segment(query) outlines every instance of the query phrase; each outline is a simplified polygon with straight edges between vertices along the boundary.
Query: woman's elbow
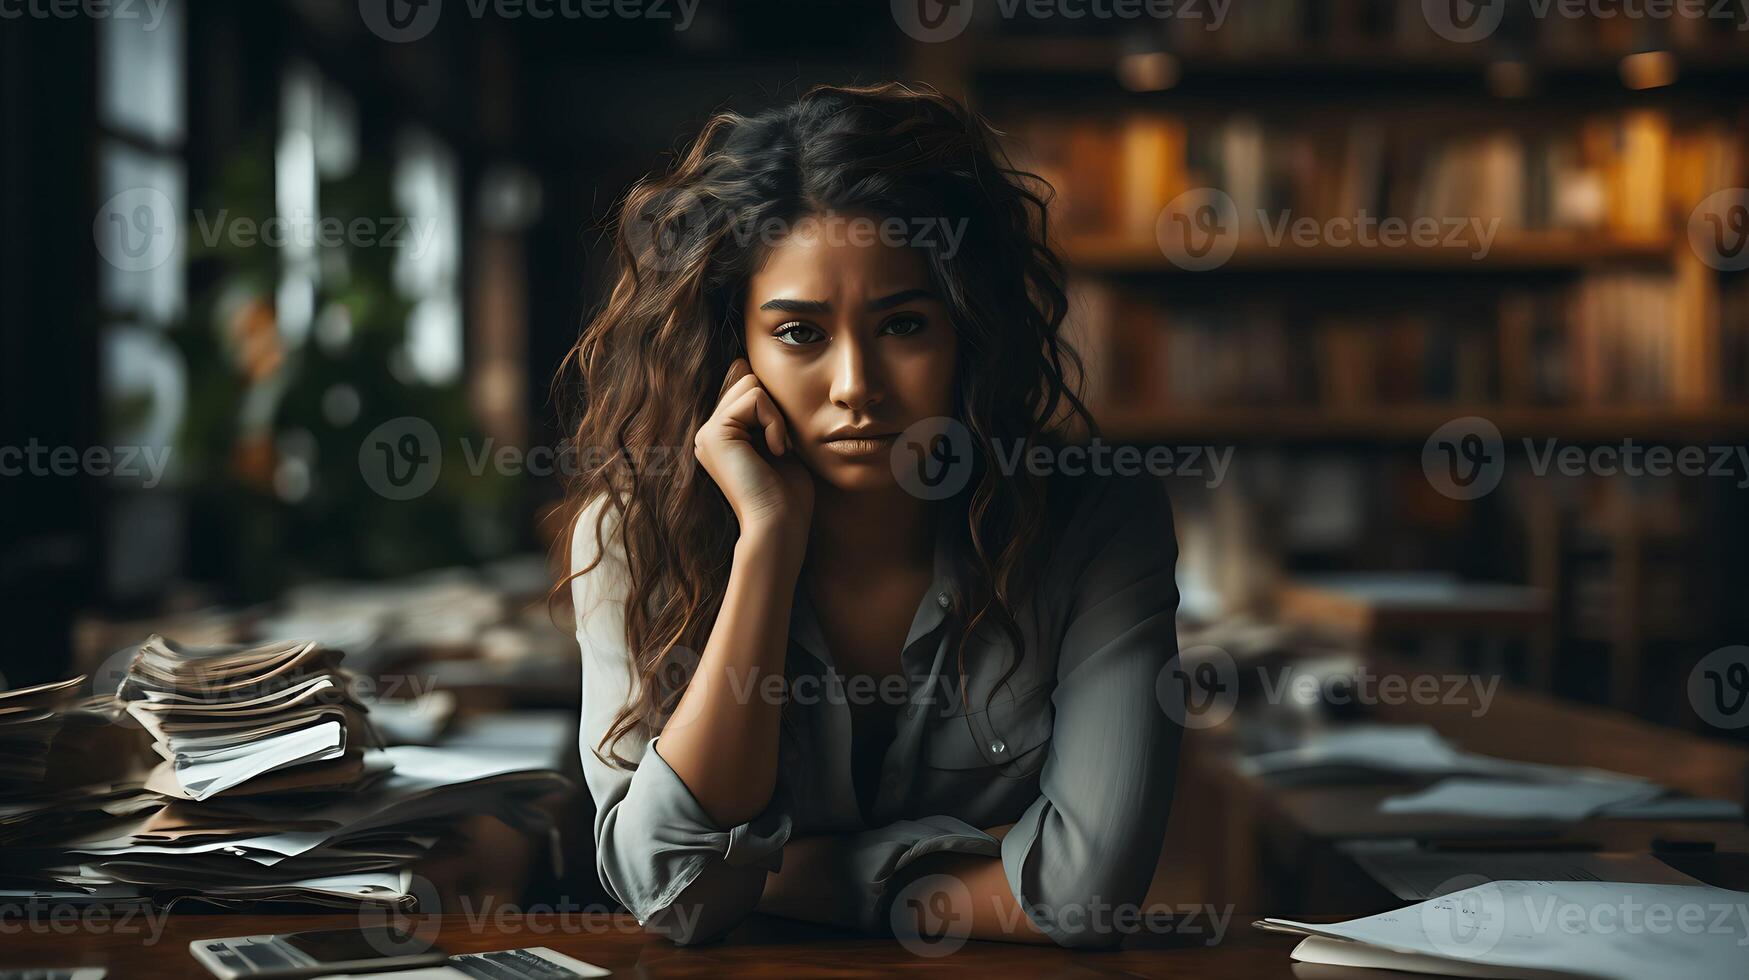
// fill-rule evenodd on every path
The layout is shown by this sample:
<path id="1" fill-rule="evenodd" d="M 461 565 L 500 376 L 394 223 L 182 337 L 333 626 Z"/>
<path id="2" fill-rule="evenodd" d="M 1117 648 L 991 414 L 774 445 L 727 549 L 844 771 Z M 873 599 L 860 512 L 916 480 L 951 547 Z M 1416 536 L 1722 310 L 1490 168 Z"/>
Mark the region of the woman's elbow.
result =
<path id="1" fill-rule="evenodd" d="M 1059 947 L 1081 950 L 1098 950 L 1116 948 L 1128 936 L 1138 931 L 1146 919 L 1142 905 L 1144 895 L 1128 895 L 1128 889 L 1113 889 L 1109 880 L 1098 883 L 1084 880 L 1058 882 L 1058 887 L 1049 889 L 1027 908 L 1034 926 Z"/>
<path id="2" fill-rule="evenodd" d="M 639 917 L 645 928 L 679 945 L 696 945 L 718 939 L 736 926 L 757 907 L 763 887 L 764 872 L 717 874 L 706 871 L 669 904 Z"/>

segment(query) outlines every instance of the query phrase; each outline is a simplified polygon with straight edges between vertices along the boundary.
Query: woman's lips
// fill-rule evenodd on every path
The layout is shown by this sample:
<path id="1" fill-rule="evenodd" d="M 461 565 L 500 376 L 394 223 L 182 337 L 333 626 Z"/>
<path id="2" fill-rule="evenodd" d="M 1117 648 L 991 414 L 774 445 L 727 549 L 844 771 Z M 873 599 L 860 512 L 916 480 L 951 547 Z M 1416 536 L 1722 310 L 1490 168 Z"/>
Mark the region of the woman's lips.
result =
<path id="1" fill-rule="evenodd" d="M 825 449 L 840 456 L 851 458 L 874 456 L 886 453 L 898 434 L 888 434 L 876 436 L 830 439 L 823 443 Z"/>

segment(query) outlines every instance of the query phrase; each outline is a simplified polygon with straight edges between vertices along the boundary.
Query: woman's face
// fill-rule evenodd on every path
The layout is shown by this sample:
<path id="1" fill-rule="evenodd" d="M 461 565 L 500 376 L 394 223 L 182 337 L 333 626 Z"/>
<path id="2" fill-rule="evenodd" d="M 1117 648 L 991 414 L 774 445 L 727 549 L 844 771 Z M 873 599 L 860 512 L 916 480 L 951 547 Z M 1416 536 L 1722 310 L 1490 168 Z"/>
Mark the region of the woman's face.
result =
<path id="1" fill-rule="evenodd" d="M 880 217 L 854 214 L 804 218 L 770 252 L 749 283 L 745 309 L 746 347 L 751 368 L 782 413 L 802 460 L 818 478 L 843 491 L 878 490 L 896 484 L 889 456 L 896 436 L 918 420 L 951 415 L 957 344 L 945 303 L 933 292 L 922 254 L 882 233 Z"/>

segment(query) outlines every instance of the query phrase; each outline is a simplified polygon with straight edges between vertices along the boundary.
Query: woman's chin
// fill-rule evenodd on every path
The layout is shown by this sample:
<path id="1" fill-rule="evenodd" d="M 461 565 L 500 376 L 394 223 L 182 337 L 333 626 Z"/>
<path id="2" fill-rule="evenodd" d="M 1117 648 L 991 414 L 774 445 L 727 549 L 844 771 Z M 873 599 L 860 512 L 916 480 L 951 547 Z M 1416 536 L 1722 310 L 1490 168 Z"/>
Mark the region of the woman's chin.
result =
<path id="1" fill-rule="evenodd" d="M 818 480 L 839 491 L 857 493 L 889 490 L 898 485 L 887 458 L 884 454 L 877 460 L 856 460 L 828 459 L 810 467 Z"/>

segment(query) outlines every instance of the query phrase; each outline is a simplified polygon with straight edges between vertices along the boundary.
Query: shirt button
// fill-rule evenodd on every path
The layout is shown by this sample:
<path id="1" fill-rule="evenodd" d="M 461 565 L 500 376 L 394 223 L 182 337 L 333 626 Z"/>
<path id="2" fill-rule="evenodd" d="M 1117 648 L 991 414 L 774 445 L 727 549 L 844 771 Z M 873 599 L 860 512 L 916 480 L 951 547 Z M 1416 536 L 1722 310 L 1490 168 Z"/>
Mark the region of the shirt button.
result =
<path id="1" fill-rule="evenodd" d="M 949 607 L 952 602 L 948 593 L 944 591 L 937 594 L 937 602 L 940 607 L 945 609 Z"/>
<path id="2" fill-rule="evenodd" d="M 1005 751 L 1006 747 L 1005 742 L 999 738 L 993 740 L 989 746 L 992 753 L 999 755 Z"/>

